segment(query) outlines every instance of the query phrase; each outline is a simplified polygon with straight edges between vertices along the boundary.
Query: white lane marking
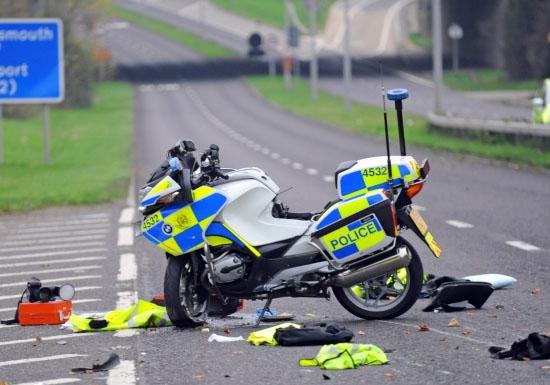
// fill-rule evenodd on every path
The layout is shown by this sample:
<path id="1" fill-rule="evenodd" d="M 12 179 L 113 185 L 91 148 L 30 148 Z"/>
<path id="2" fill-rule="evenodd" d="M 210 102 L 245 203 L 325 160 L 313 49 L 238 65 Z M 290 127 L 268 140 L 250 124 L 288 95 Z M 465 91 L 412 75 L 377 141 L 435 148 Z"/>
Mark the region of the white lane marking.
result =
<path id="1" fill-rule="evenodd" d="M 18 272 L 4 273 L 0 274 L 0 277 L 8 277 L 24 275 L 24 276 L 37 275 L 62 272 L 73 271 L 79 271 L 92 270 L 99 269 L 103 267 L 102 265 L 89 265 L 87 266 L 79 266 L 67 268 L 52 269 L 40 270 L 28 271 Z"/>
<path id="2" fill-rule="evenodd" d="M 98 229 L 94 230 L 78 230 L 72 231 L 74 230 L 62 231 L 53 231 L 49 233 L 29 234 L 7 235 L 5 239 L 32 239 L 34 240 L 42 238 L 49 238 L 67 235 L 71 236 L 90 235 L 103 234 L 110 232 L 110 229 Z"/>
<path id="3" fill-rule="evenodd" d="M 540 250 L 540 248 L 531 244 L 518 240 L 514 240 L 512 241 L 508 241 L 505 243 L 511 246 L 527 251 L 536 251 Z"/>
<path id="4" fill-rule="evenodd" d="M 55 360 L 68 359 L 66 358 L 88 357 L 84 354 L 63 354 L 61 355 L 48 356 L 44 357 L 28 358 L 24 359 L 0 362 L 0 366 L 8 366 L 21 364 L 25 364 L 39 362 Z"/>
<path id="5" fill-rule="evenodd" d="M 471 342 L 482 345 L 491 346 L 499 345 L 497 344 L 481 340 L 452 333 L 437 329 L 430 326 L 430 331 L 447 336 L 457 338 Z M 379 322 L 391 324 L 408 327 L 413 328 L 418 328 L 418 325 L 410 323 L 394 321 L 384 320 L 380 320 Z"/>
<path id="6" fill-rule="evenodd" d="M 135 291 L 125 291 L 121 292 L 117 292 L 118 298 L 116 305 L 116 309 L 124 309 L 129 307 L 133 305 L 137 302 L 137 292 Z"/>
<path id="7" fill-rule="evenodd" d="M 91 236 L 68 237 L 52 238 L 37 240 L 32 239 L 28 240 L 18 241 L 2 242 L 2 245 L 7 246 L 12 246 L 34 244 L 42 244 L 59 243 L 63 243 L 67 242 L 71 243 L 75 242 L 84 241 L 104 239 L 107 235 L 89 235 Z"/>
<path id="8" fill-rule="evenodd" d="M 119 223 L 123 224 L 127 224 L 131 223 L 134 217 L 134 208 L 130 207 L 129 207 L 122 209 L 119 219 Z"/>
<path id="9" fill-rule="evenodd" d="M 306 168 L 306 173 L 313 176 L 318 174 L 318 170 L 314 168 L 308 168 L 307 170 Z"/>
<path id="10" fill-rule="evenodd" d="M 53 245 L 44 245 L 24 247 L 20 247 L 0 248 L 0 253 L 11 252 L 17 251 L 17 252 L 38 250 L 59 249 L 77 247 L 82 247 L 103 246 L 105 242 L 83 242 L 81 243 L 76 243 Z"/>
<path id="11" fill-rule="evenodd" d="M 446 223 L 451 226 L 462 229 L 468 228 L 472 228 L 475 226 L 469 223 L 456 220 L 447 220 Z"/>
<path id="12" fill-rule="evenodd" d="M 104 222 L 106 223 L 102 223 L 83 225 L 63 225 L 43 226 L 39 226 L 31 228 L 15 229 L 10 231 L 6 231 L 7 234 L 35 234 L 48 233 L 52 231 L 52 230 L 57 231 L 65 230 L 69 231 L 73 230 L 77 230 L 81 231 L 86 230 L 92 230 L 105 229 L 111 226 L 109 222 Z"/>
<path id="13" fill-rule="evenodd" d="M 419 211 L 426 211 L 426 208 L 424 206 L 416 205 L 418 204 L 413 204 L 412 206 Z"/>
<path id="14" fill-rule="evenodd" d="M 79 249 L 63 251 L 56 251 L 41 253 L 21 254 L 17 255 L 7 256 L 0 257 L 0 260 L 13 260 L 34 258 L 54 256 L 62 255 L 81 254 L 100 252 L 108 251 L 106 248 L 92 248 L 88 249 Z"/>
<path id="15" fill-rule="evenodd" d="M 76 293 L 81 293 L 79 292 L 85 291 L 103 289 L 103 287 L 101 286 L 85 286 L 81 287 L 76 287 L 75 289 Z M 18 299 L 21 297 L 21 293 L 17 294 L 0 296 L 0 300 L 14 299 Z"/>
<path id="16" fill-rule="evenodd" d="M 132 227 L 126 226 L 128 227 L 120 227 L 118 230 L 118 240 L 117 245 L 120 246 L 132 246 L 134 241 L 134 235 Z"/>
<path id="17" fill-rule="evenodd" d="M 322 177 L 323 181 L 330 183 L 334 183 L 335 180 L 333 175 L 325 175 Z"/>
<path id="18" fill-rule="evenodd" d="M 120 255 L 120 262 L 119 271 L 117 277 L 117 281 L 122 281 L 135 280 L 137 277 L 137 267 L 135 255 L 130 253 Z"/>
<path id="19" fill-rule="evenodd" d="M 115 337 L 122 338 L 126 338 L 134 336 L 139 334 L 138 330 L 133 328 L 131 329 L 124 329 L 116 331 L 113 335 Z"/>
<path id="20" fill-rule="evenodd" d="M 121 360 L 119 365 L 110 370 L 108 376 L 106 384 L 109 385 L 132 385 L 136 383 L 136 374 L 135 365 L 134 361 L 128 360 Z"/>
<path id="21" fill-rule="evenodd" d="M 95 334 L 93 333 L 74 333 L 72 334 L 66 334 L 41 337 L 42 341 L 50 341 L 81 337 L 92 336 Z M 36 338 L 26 338 L 28 339 L 12 340 L 0 342 L 0 346 L 14 345 L 18 344 L 31 343 L 37 342 Z"/>
<path id="22" fill-rule="evenodd" d="M 273 152 L 272 151 L 271 156 L 273 159 L 278 159 L 280 158 L 280 154 L 276 153 L 277 152 Z"/>
<path id="23" fill-rule="evenodd" d="M 64 264 L 71 263 L 92 261 L 101 260 L 105 260 L 107 257 L 97 256 L 89 257 L 75 258 L 65 259 L 45 260 L 29 262 L 25 262 L 6 264 L 0 264 L 0 268 L 10 268 L 26 266 L 46 265 L 55 264 Z"/>
<path id="24" fill-rule="evenodd" d="M 13 385 L 56 385 L 63 384 L 76 383 L 81 381 L 80 379 L 76 378 L 57 378 L 59 379 L 44 380 L 36 382 L 30 382 L 15 384 Z"/>
<path id="25" fill-rule="evenodd" d="M 86 275 L 82 276 L 76 276 L 62 277 L 49 279 L 45 279 L 41 280 L 42 283 L 57 282 L 63 283 L 65 281 L 69 282 L 77 280 L 81 280 L 92 279 L 102 278 L 102 275 Z M 23 281 L 25 282 L 15 282 L 3 284 L 0 284 L 0 288 L 8 287 L 21 286 L 26 286 L 27 282 L 28 281 Z"/>
<path id="26" fill-rule="evenodd" d="M 291 160 L 290 159 L 285 157 L 285 158 L 280 159 L 281 163 L 285 164 L 286 165 L 290 164 L 291 162 Z"/>
<path id="27" fill-rule="evenodd" d="M 303 169 L 303 165 L 301 163 L 297 162 L 293 162 L 292 164 L 292 168 L 296 169 L 298 170 Z"/>
<path id="28" fill-rule="evenodd" d="M 261 154 L 268 155 L 269 155 L 270 151 L 271 152 L 269 148 L 264 147 L 261 151 L 263 153 Z"/>
<path id="29" fill-rule="evenodd" d="M 44 227 L 49 226 L 53 227 L 64 226 L 70 226 L 79 227 L 75 225 L 90 225 L 109 224 L 109 218 L 89 218 L 91 219 L 71 220 L 45 221 L 40 220 L 36 223 L 28 224 L 24 224 L 18 225 L 15 229 L 19 228 L 30 229 Z"/>

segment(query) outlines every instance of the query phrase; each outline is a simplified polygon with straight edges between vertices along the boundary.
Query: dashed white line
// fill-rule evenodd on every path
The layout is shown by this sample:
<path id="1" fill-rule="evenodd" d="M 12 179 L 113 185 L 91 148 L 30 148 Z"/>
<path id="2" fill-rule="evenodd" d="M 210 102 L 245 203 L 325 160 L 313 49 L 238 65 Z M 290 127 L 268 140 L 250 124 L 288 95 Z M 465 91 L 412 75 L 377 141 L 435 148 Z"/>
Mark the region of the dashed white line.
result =
<path id="1" fill-rule="evenodd" d="M 281 163 L 285 164 L 286 165 L 290 164 L 291 162 L 291 160 L 290 159 L 285 157 L 285 158 L 280 159 Z"/>
<path id="2" fill-rule="evenodd" d="M 135 291 L 125 291 L 121 292 L 117 292 L 118 298 L 116 305 L 116 309 L 124 309 L 129 307 L 133 305 L 137 302 L 137 292 Z"/>
<path id="3" fill-rule="evenodd" d="M 127 207 L 122 210 L 119 219 L 119 223 L 123 224 L 127 224 L 131 223 L 134 217 L 134 209 L 131 207 Z"/>
<path id="4" fill-rule="evenodd" d="M 22 254 L 18 255 L 0 257 L 0 260 L 13 260 L 34 258 L 54 256 L 64 255 L 81 254 L 101 252 L 107 251 L 107 248 L 91 248 L 89 249 L 79 249 L 63 251 L 56 251 L 41 253 Z"/>
<path id="5" fill-rule="evenodd" d="M 107 380 L 107 385 L 132 385 L 136 383 L 136 374 L 135 365 L 134 361 L 128 360 L 121 360 L 119 364 L 114 368 L 110 370 Z"/>
<path id="6" fill-rule="evenodd" d="M 102 275 L 86 275 L 82 276 L 76 276 L 62 277 L 49 279 L 45 279 L 41 280 L 42 283 L 57 282 L 63 283 L 64 281 L 69 282 L 77 280 L 81 280 L 92 279 L 102 278 Z M 0 288 L 9 287 L 26 286 L 27 282 L 28 281 L 23 281 L 25 282 L 15 282 L 3 284 L 0 284 Z"/>
<path id="7" fill-rule="evenodd" d="M 37 240 L 33 239 L 18 241 L 1 242 L 5 246 L 27 245 L 30 244 L 44 244 L 57 243 L 59 244 L 67 242 L 70 243 L 82 241 L 96 240 L 103 239 L 107 236 L 105 235 L 91 235 L 87 236 L 67 237 L 53 238 L 43 239 Z"/>
<path id="8" fill-rule="evenodd" d="M 292 164 L 292 168 L 296 169 L 298 170 L 303 169 L 303 165 L 301 163 L 297 162 L 293 162 Z"/>
<path id="9" fill-rule="evenodd" d="M 7 235 L 5 239 L 31 239 L 36 240 L 42 238 L 49 238 L 61 236 L 65 235 L 70 236 L 90 235 L 103 234 L 110 232 L 110 229 L 97 229 L 93 230 L 81 230 L 53 231 L 48 233 L 30 234 Z"/>
<path id="10" fill-rule="evenodd" d="M 41 341 L 50 341 L 67 339 L 72 338 L 84 337 L 93 335 L 93 333 L 75 333 L 71 334 L 66 334 L 41 337 Z M 0 342 L 0 346 L 14 345 L 19 344 L 30 343 L 37 342 L 36 338 L 29 338 L 25 339 L 15 340 L 4 341 Z"/>
<path id="11" fill-rule="evenodd" d="M 117 245 L 120 246 L 133 246 L 134 236 L 132 227 L 126 226 L 128 227 L 120 227 L 118 230 L 118 240 Z"/>
<path id="12" fill-rule="evenodd" d="M 59 379 L 44 380 L 36 382 L 30 382 L 15 384 L 13 385 L 56 385 L 74 383 L 80 382 L 81 380 L 77 378 L 57 378 Z"/>
<path id="13" fill-rule="evenodd" d="M 53 231 L 58 231 L 65 230 L 69 231 L 76 230 L 80 231 L 87 230 L 91 230 L 106 229 L 111 225 L 107 222 L 105 223 L 98 223 L 83 225 L 63 225 L 41 226 L 33 227 L 31 228 L 13 229 L 5 233 L 22 234 L 34 234 L 49 233 Z"/>
<path id="14" fill-rule="evenodd" d="M 117 277 L 117 281 L 122 281 L 135 280 L 137 277 L 137 267 L 135 255 L 131 253 L 127 253 L 120 256 L 120 262 L 119 271 Z"/>
<path id="15" fill-rule="evenodd" d="M 306 172 L 308 175 L 312 175 L 313 176 L 318 175 L 318 170 L 314 168 L 308 168 L 307 167 Z"/>
<path id="16" fill-rule="evenodd" d="M 322 177 L 323 181 L 330 183 L 334 183 L 334 179 L 335 180 L 333 175 L 325 175 Z"/>
<path id="17" fill-rule="evenodd" d="M 102 242 L 85 242 L 81 243 L 60 244 L 54 245 L 45 245 L 22 247 L 0 248 L 0 253 L 18 251 L 28 251 L 39 250 L 58 249 L 78 247 L 82 247 L 101 246 L 105 244 Z"/>
<path id="18" fill-rule="evenodd" d="M 64 264 L 89 261 L 104 260 L 106 259 L 106 257 L 100 256 L 94 256 L 92 257 L 86 257 L 65 259 L 45 260 L 29 262 L 22 262 L 6 264 L 0 264 L 0 268 L 10 268 L 26 266 L 46 265 L 55 264 Z"/>
<path id="19" fill-rule="evenodd" d="M 444 221 L 449 225 L 457 228 L 464 229 L 468 228 L 472 228 L 475 226 L 469 223 L 456 220 L 446 220 L 448 221 Z"/>
<path id="20" fill-rule="evenodd" d="M 21 275 L 27 276 L 34 275 L 40 275 L 44 274 L 64 272 L 71 271 L 81 271 L 99 269 L 103 267 L 100 265 L 90 265 L 86 266 L 78 266 L 67 268 L 52 269 L 40 270 L 29 271 L 19 272 L 13 272 L 0 274 L 0 277 L 9 277 Z"/>
<path id="21" fill-rule="evenodd" d="M 48 356 L 44 357 L 28 358 L 24 359 L 0 362 L 0 366 L 8 366 L 15 365 L 32 363 L 39 362 L 55 360 L 59 360 L 71 358 L 84 357 L 88 356 L 84 354 L 63 354 L 61 355 Z"/>
<path id="22" fill-rule="evenodd" d="M 273 159 L 278 159 L 280 158 L 280 154 L 276 153 L 277 152 L 273 152 L 272 151 L 271 156 Z"/>
<path id="23" fill-rule="evenodd" d="M 513 247 L 518 248 L 522 250 L 529 251 L 536 251 L 540 250 L 540 248 L 531 244 L 518 240 L 514 240 L 512 241 L 508 241 L 505 243 Z"/>

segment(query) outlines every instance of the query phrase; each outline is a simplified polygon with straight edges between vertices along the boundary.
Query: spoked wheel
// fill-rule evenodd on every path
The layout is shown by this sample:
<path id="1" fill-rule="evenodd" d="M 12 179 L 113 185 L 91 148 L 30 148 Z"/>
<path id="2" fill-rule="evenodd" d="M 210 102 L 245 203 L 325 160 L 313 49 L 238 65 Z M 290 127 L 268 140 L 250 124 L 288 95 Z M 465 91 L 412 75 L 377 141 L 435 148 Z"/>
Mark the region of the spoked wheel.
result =
<path id="1" fill-rule="evenodd" d="M 199 276 L 198 263 L 194 265 L 192 256 L 181 256 L 179 257 L 169 256 L 164 281 L 164 289 L 167 312 L 170 319 L 175 326 L 182 327 L 193 327 L 203 325 L 207 315 L 208 293 L 200 284 L 199 280 L 195 280 L 195 276 Z"/>
<path id="2" fill-rule="evenodd" d="M 412 307 L 416 301 L 422 286 L 423 268 L 419 257 L 416 251 L 405 239 L 399 238 L 396 247 L 406 246 L 411 254 L 411 260 L 408 266 L 388 273 L 373 279 L 348 288 L 333 287 L 333 293 L 341 305 L 351 313 L 358 317 L 366 319 L 387 319 L 394 318 L 404 313 Z"/>

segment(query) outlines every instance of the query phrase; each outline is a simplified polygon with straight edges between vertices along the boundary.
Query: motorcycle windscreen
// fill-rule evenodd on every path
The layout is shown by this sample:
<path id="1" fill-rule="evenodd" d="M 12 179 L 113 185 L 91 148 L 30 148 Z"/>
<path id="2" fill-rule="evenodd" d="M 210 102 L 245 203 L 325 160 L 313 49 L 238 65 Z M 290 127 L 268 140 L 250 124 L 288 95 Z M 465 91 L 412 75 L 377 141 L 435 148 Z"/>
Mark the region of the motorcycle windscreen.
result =
<path id="1" fill-rule="evenodd" d="M 383 249 L 393 243 L 395 238 L 390 200 L 380 191 L 365 194 L 359 197 L 339 202 L 330 207 L 320 218 L 316 227 L 317 231 L 312 234 L 312 240 L 321 247 L 338 263 L 345 263 Z"/>
<path id="2" fill-rule="evenodd" d="M 142 225 L 142 234 L 155 245 L 169 253 L 176 256 L 196 250 L 204 246 L 206 230 L 228 201 L 227 197 L 219 191 L 207 186 L 201 186 L 193 191 L 193 200 L 192 204 L 178 203 L 167 206 L 145 218 Z"/>

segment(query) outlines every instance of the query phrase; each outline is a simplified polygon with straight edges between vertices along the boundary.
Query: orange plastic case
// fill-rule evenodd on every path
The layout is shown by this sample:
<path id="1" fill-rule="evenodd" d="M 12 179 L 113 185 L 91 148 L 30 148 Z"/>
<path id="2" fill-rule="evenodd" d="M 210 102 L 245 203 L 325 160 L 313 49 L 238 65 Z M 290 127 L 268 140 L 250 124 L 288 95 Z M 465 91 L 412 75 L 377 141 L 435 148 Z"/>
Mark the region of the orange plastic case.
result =
<path id="1" fill-rule="evenodd" d="M 34 325 L 56 325 L 66 323 L 71 315 L 72 307 L 72 301 L 68 300 L 69 301 L 53 301 L 44 303 L 40 302 L 28 303 L 21 303 L 18 307 L 18 312 L 19 324 L 23 326 Z"/>

